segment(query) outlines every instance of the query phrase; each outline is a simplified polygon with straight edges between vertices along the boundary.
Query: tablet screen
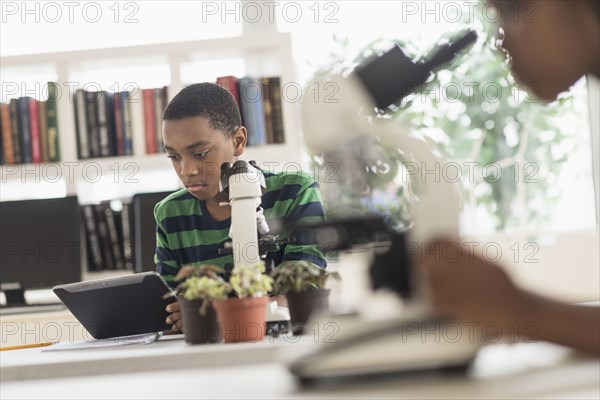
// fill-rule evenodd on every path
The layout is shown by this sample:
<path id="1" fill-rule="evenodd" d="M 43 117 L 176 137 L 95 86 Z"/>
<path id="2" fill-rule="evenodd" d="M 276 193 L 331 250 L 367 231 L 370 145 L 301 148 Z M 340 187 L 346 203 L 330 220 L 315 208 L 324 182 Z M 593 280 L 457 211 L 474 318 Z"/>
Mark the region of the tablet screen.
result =
<path id="1" fill-rule="evenodd" d="M 54 286 L 53 291 L 95 340 L 170 330 L 171 326 L 165 322 L 168 315 L 164 307 L 176 300 L 174 293 L 156 271 L 119 277 Z"/>

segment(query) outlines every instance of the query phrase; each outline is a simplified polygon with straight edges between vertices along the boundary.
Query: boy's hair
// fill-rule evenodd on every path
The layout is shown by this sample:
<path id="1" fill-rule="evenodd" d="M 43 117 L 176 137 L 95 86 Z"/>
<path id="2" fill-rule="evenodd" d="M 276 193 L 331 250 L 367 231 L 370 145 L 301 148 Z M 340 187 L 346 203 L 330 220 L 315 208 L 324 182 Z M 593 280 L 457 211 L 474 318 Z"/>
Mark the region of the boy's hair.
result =
<path id="1" fill-rule="evenodd" d="M 169 103 L 165 109 L 163 115 L 163 120 L 177 120 L 186 118 L 199 116 L 207 118 L 213 129 L 219 130 L 228 135 L 234 132 L 241 124 L 241 118 L 239 109 L 232 94 L 226 89 L 218 85 L 204 82 L 190 85 L 179 92 Z"/>

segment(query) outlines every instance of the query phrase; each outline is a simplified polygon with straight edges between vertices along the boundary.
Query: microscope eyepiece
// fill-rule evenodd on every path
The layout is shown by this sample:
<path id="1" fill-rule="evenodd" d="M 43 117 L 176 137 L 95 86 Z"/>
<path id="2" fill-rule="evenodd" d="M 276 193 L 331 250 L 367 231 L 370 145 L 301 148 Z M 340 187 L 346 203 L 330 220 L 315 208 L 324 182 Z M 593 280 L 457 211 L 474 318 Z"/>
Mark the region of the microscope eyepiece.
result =
<path id="1" fill-rule="evenodd" d="M 223 172 L 227 171 L 232 168 L 232 164 L 228 162 L 226 162 L 222 164 L 220 168 L 221 170 L 221 172 Z"/>

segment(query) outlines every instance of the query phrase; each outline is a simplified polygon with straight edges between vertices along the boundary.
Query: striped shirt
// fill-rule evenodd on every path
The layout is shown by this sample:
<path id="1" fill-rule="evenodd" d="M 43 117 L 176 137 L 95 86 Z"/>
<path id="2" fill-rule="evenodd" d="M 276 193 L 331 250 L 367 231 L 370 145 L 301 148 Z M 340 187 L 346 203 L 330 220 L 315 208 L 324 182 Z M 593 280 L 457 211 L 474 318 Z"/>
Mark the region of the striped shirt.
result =
<path id="1" fill-rule="evenodd" d="M 169 195 L 155 206 L 154 214 L 157 227 L 157 246 L 155 256 L 156 269 L 170 285 L 174 286 L 173 277 L 182 266 L 187 265 L 216 264 L 230 271 L 233 265 L 233 255 L 219 255 L 219 249 L 224 248 L 224 243 L 230 241 L 229 232 L 231 218 L 221 221 L 214 220 L 207 211 L 205 202 L 197 199 L 184 188 Z M 306 234 L 291 231 L 289 224 L 300 222 L 317 222 L 325 219 L 321 196 L 318 183 L 305 173 L 272 173 L 264 172 L 267 190 L 263 193 L 261 205 L 271 232 L 276 232 L 283 238 L 294 236 L 295 241 L 290 244 L 282 245 L 280 251 L 267 253 L 267 259 L 273 260 L 275 266 L 286 260 L 308 260 L 324 268 L 326 263 L 323 253 Z"/>

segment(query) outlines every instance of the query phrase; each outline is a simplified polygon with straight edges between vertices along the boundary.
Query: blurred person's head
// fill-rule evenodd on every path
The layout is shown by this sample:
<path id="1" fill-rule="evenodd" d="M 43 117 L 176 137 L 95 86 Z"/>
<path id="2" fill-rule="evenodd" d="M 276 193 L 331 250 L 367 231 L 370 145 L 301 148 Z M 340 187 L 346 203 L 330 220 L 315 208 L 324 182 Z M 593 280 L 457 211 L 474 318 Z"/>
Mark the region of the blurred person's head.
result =
<path id="1" fill-rule="evenodd" d="M 494 5 L 500 14 L 499 24 L 502 31 L 499 36 L 503 39 L 501 47 L 508 52 L 511 60 L 511 68 L 516 79 L 521 83 L 529 87 L 536 96 L 545 101 L 553 101 L 560 93 L 569 89 L 578 79 L 587 74 L 600 75 L 600 0 L 489 0 L 490 4 Z"/>

